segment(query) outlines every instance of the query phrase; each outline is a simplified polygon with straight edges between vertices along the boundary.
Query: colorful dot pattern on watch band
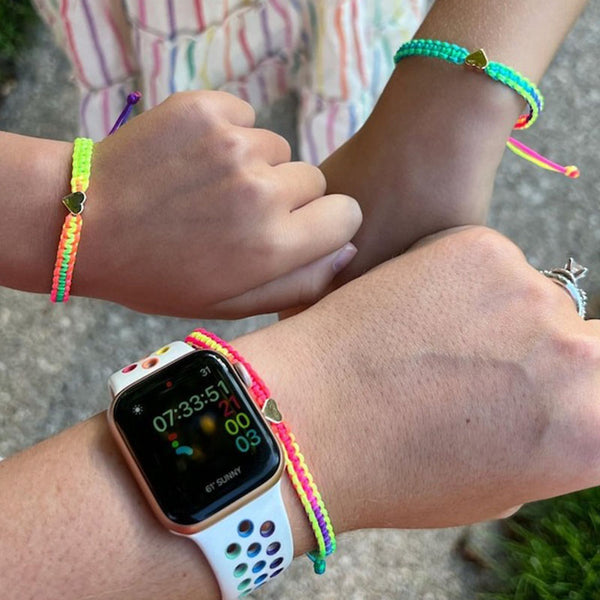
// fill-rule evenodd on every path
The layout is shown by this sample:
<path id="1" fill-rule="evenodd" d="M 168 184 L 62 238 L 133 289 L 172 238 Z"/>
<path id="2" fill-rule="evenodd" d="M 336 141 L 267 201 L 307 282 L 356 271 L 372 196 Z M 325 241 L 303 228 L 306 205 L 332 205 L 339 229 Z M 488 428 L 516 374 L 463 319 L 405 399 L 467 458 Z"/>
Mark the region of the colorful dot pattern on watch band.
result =
<path id="1" fill-rule="evenodd" d="M 467 49 L 458 45 L 443 41 L 428 39 L 414 39 L 400 46 L 393 58 L 396 64 L 404 58 L 412 56 L 425 56 L 441 59 L 454 64 L 471 66 L 484 73 L 492 79 L 501 83 L 512 89 L 526 101 L 529 107 L 528 113 L 520 115 L 512 128 L 516 129 L 525 129 L 530 127 L 537 119 L 544 106 L 544 99 L 540 91 L 534 83 L 513 68 L 498 62 L 488 61 L 487 57 L 482 49 L 471 52 Z M 578 168 L 574 165 L 564 166 L 552 161 L 536 152 L 524 144 L 510 137 L 507 143 L 507 147 L 518 156 L 544 169 L 560 173 L 570 178 L 577 178 L 580 173 Z"/>
<path id="2" fill-rule="evenodd" d="M 89 185 L 93 147 L 93 141 L 88 138 L 76 138 L 74 142 L 72 164 L 71 195 L 64 198 L 63 202 L 69 211 L 64 221 L 59 242 L 52 282 L 50 297 L 52 302 L 68 302 L 73 273 L 83 222 L 81 214 L 83 210 L 85 201 L 85 193 Z M 76 202 L 68 202 L 72 197 Z"/>
<path id="3" fill-rule="evenodd" d="M 270 423 L 273 430 L 283 444 L 286 456 L 286 467 L 288 474 L 304 508 L 313 529 L 317 542 L 318 550 L 308 553 L 308 557 L 313 561 L 315 573 L 322 574 L 325 570 L 325 558 L 336 550 L 336 539 L 329 516 L 317 487 L 307 467 L 294 437 L 286 423 Z M 261 409 L 270 397 L 270 391 L 266 385 L 253 369 L 239 354 L 235 349 L 212 333 L 202 329 L 196 329 L 186 338 L 186 342 L 194 347 L 204 349 L 211 349 L 222 354 L 233 364 L 239 362 L 245 367 L 252 380 L 251 390 L 258 405 Z"/>
<path id="4" fill-rule="evenodd" d="M 275 578 L 289 566 L 293 559 L 293 544 L 292 533 L 282 497 L 280 480 L 276 485 L 247 504 L 207 528 L 189 536 L 200 547 L 211 566 L 219 584 L 222 600 L 231 600 L 248 595 L 265 583 Z"/>

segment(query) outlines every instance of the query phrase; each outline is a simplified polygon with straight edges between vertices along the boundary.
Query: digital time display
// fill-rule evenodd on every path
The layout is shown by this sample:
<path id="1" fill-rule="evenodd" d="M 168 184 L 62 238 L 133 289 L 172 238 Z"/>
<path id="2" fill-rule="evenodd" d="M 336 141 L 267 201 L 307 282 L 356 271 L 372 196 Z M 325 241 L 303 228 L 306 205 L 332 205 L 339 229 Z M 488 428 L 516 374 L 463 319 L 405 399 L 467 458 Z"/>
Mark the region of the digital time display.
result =
<path id="1" fill-rule="evenodd" d="M 270 479 L 278 469 L 281 459 L 279 448 L 271 432 L 259 414 L 256 406 L 236 377 L 230 364 L 218 354 L 210 351 L 200 351 L 189 354 L 121 393 L 114 406 L 113 415 L 115 423 L 128 445 L 161 509 L 170 520 L 181 525 L 192 525 L 202 521 Z"/>

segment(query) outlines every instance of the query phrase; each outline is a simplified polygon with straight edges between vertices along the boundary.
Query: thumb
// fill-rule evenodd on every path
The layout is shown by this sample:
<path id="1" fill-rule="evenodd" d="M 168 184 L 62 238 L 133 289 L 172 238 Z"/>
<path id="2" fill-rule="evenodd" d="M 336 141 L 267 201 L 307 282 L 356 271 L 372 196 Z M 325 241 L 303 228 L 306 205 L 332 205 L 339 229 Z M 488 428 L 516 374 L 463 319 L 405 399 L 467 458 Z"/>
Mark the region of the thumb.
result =
<path id="1" fill-rule="evenodd" d="M 210 318 L 236 318 L 263 313 L 276 312 L 295 307 L 312 304 L 325 294 L 333 278 L 349 264 L 357 253 L 357 248 L 351 243 L 346 243 L 343 247 L 308 264 L 298 268 L 276 279 L 261 285 L 238 296 L 218 303 L 209 308 Z"/>

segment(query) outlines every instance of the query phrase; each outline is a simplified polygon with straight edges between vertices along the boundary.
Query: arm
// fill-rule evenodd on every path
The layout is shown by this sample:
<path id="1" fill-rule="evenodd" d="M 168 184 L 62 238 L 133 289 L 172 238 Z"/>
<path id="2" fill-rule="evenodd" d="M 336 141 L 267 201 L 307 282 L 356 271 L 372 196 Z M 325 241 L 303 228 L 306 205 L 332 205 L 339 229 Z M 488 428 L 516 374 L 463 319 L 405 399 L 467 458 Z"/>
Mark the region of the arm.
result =
<path id="1" fill-rule="evenodd" d="M 229 317 L 276 310 L 279 304 L 294 304 L 304 294 L 314 299 L 334 275 L 353 255 L 352 247 L 345 246 L 360 224 L 360 212 L 354 200 L 341 195 L 323 196 L 326 186 L 319 170 L 300 162 L 291 163 L 289 144 L 272 132 L 253 128 L 255 114 L 248 104 L 220 91 L 177 94 L 96 145 L 72 289 L 74 294 L 111 300 L 142 311 L 184 316 Z M 69 191 L 72 144 L 0 133 L 0 201 L 3 217 L 0 223 L 0 285 L 48 294 L 61 226 L 67 211 L 60 201 Z"/>
<path id="2" fill-rule="evenodd" d="M 411 57 L 400 61 L 373 112 L 361 130 L 321 165 L 328 182 L 328 191 L 350 193 L 359 200 L 364 216 L 363 224 L 354 240 L 360 253 L 340 279 L 347 280 L 403 251 L 422 236 L 453 226 L 485 222 L 496 172 L 512 127 L 525 103 L 516 93 L 482 74 L 432 58 Z M 562 41 L 586 3 L 582 0 L 566 3 L 558 0 L 526 2 L 479 2 L 467 0 L 437 0 L 415 37 L 445 40 L 471 49 L 484 48 L 489 59 L 507 64 L 535 82 L 539 82 Z M 556 176 L 540 172 L 540 177 Z"/>
<path id="3" fill-rule="evenodd" d="M 302 447 L 338 532 L 368 527 L 443 527 L 490 519 L 521 503 L 597 484 L 600 478 L 596 460 L 600 452 L 598 390 L 600 343 L 597 324 L 579 319 L 567 294 L 527 264 L 516 246 L 492 231 L 474 228 L 437 237 L 336 291 L 303 313 L 237 340 L 234 345 L 266 379 Z M 30 596 L 77 598 L 100 595 L 105 599 L 126 597 L 215 598 L 217 592 L 209 570 L 192 543 L 167 534 L 151 516 L 109 436 L 104 415 L 100 415 L 0 464 L 0 531 L 0 570 L 9 599 Z M 297 554 L 312 548 L 313 540 L 306 518 L 285 478 L 285 501 L 290 511 Z"/>

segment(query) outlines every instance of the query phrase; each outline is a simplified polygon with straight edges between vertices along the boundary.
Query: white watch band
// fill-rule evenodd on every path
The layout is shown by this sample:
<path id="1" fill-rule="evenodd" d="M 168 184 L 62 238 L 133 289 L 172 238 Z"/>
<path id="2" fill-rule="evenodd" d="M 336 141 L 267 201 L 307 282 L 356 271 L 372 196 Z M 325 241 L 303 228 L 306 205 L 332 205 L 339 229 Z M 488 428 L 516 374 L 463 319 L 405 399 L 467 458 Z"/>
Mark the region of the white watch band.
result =
<path id="1" fill-rule="evenodd" d="M 202 550 L 211 565 L 220 586 L 223 600 L 229 600 L 247 595 L 264 583 L 278 575 L 290 564 L 293 558 L 293 544 L 291 531 L 281 494 L 280 481 L 276 485 L 254 500 L 210 527 L 189 537 L 195 541 Z"/>

